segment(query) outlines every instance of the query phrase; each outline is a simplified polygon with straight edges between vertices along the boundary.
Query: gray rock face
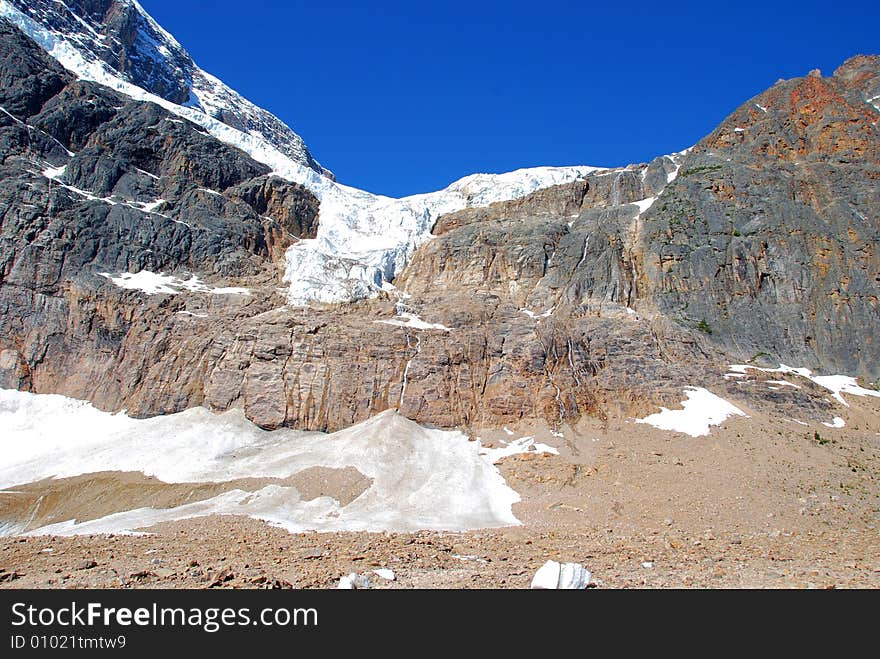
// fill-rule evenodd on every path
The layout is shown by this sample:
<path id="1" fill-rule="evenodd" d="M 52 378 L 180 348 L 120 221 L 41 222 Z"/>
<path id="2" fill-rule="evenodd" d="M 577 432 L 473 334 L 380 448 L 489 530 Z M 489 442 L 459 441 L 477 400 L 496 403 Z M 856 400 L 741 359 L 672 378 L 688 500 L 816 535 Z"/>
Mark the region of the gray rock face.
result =
<path id="1" fill-rule="evenodd" d="M 98 274 L 149 271 L 199 275 L 206 280 L 274 282 L 281 278 L 276 263 L 292 240 L 315 235 L 318 201 L 303 187 L 266 176 L 269 169 L 153 104 L 136 102 L 97 84 L 73 80 L 18 30 L 0 21 L 4 105 L 17 111 L 0 113 L 0 144 L 4 149 L 0 175 L 0 348 L 3 352 L 0 381 L 7 386 L 33 386 L 45 391 L 61 385 L 55 379 L 69 377 L 63 365 L 68 354 L 74 362 L 93 359 L 95 354 L 121 360 L 122 340 L 130 330 L 132 341 L 137 333 L 128 322 L 142 314 L 136 295 L 117 288 Z M 100 308 L 112 316 L 109 326 L 88 320 L 78 325 L 76 304 Z M 111 370 L 96 375 L 91 387 L 116 388 L 123 379 Z M 120 400 L 118 391 L 103 402 Z M 127 309 L 124 299 L 133 296 L 135 300 Z"/>
<path id="2" fill-rule="evenodd" d="M 70 0 L 64 3 L 53 0 L 5 0 L 16 10 L 48 31 L 51 38 L 78 52 L 88 62 L 100 62 L 115 76 L 176 104 L 200 108 L 215 119 L 246 133 L 259 133 L 281 152 L 296 161 L 332 178 L 332 173 L 322 167 L 311 154 L 302 139 L 274 115 L 254 105 L 197 66 L 185 49 L 153 20 L 138 4 L 129 0 Z"/>
<path id="3" fill-rule="evenodd" d="M 50 98 L 54 96 L 71 80 L 71 76 L 54 60 L 50 58 L 34 43 L 26 38 L 6 22 L 0 20 L 0 42 L 4 46 L 0 53 L 0 107 L 17 118 L 31 116 Z"/>
<path id="4" fill-rule="evenodd" d="M 738 109 L 686 156 L 680 175 L 642 219 L 640 243 L 641 255 L 635 266 L 641 280 L 640 294 L 657 310 L 684 323 L 711 329 L 713 342 L 741 360 L 766 352 L 769 360 L 809 366 L 825 372 L 844 372 L 875 381 L 880 375 L 880 347 L 874 339 L 880 318 L 880 254 L 877 249 L 880 227 L 880 112 L 866 100 L 866 89 L 876 89 L 880 58 L 855 58 L 839 69 L 845 75 L 829 78 L 810 76 L 780 83 Z"/>

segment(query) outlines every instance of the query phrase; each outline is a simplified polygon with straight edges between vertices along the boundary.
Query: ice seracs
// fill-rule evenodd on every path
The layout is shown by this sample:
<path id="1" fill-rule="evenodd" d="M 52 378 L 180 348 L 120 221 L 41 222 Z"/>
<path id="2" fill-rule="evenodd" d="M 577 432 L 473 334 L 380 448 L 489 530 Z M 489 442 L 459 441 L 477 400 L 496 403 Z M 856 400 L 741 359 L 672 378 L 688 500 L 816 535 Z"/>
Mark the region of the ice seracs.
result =
<path id="1" fill-rule="evenodd" d="M 540 189 L 576 180 L 600 168 L 582 166 L 578 167 L 542 167 L 518 170 L 503 174 L 474 174 L 458 180 L 443 190 L 396 199 L 375 195 L 327 180 L 313 186 L 307 181 L 297 181 L 310 188 L 321 201 L 319 225 L 316 238 L 298 241 L 286 253 L 285 281 L 289 284 L 288 302 L 293 305 L 305 305 L 311 302 L 337 303 L 375 296 L 388 285 L 408 262 L 416 248 L 431 238 L 431 229 L 441 215 L 466 208 L 520 198 Z M 277 172 L 289 179 L 297 172 Z"/>
<path id="2" fill-rule="evenodd" d="M 94 58 L 74 39 L 51 30 L 19 11 L 7 0 L 0 0 L 0 14 L 15 23 L 64 66 L 79 77 L 101 83 L 134 99 L 153 102 L 207 130 L 213 137 L 243 150 L 256 160 L 270 167 L 274 174 L 307 187 L 321 201 L 319 226 L 316 238 L 298 241 L 287 250 L 285 280 L 288 285 L 287 301 L 293 305 L 346 302 L 374 296 L 403 268 L 417 247 L 431 237 L 430 230 L 440 215 L 473 206 L 480 206 L 521 197 L 542 188 L 573 181 L 601 168 L 585 166 L 529 168 L 503 174 L 475 174 L 459 179 L 443 190 L 396 199 L 374 194 L 337 183 L 306 164 L 304 158 L 295 158 L 257 131 L 240 130 L 214 118 L 233 102 L 236 107 L 247 107 L 255 112 L 260 110 L 199 69 L 197 78 L 206 82 L 194 88 L 195 99 L 183 105 L 175 104 L 125 80 L 101 60 Z M 170 44 L 174 39 L 162 31 Z"/>

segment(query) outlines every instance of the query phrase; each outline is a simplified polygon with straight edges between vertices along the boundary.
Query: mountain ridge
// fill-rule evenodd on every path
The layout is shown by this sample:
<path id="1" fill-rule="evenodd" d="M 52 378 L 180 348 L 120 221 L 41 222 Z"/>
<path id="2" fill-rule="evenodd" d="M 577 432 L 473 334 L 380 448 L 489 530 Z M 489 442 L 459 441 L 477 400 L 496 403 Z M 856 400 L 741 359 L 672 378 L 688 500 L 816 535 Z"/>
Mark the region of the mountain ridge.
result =
<path id="1" fill-rule="evenodd" d="M 147 13 L 136 0 L 71 0 L 68 4 L 48 0 L 1 0 L 0 13 L 16 24 L 50 51 L 56 51 L 56 58 L 78 74 L 107 84 L 113 76 L 173 104 L 191 108 L 246 134 L 257 133 L 291 159 L 333 179 L 332 172 L 322 167 L 313 157 L 301 137 L 268 111 L 258 107 L 197 66 L 185 49 Z"/>
<path id="2" fill-rule="evenodd" d="M 15 27 L 4 30 L 3 106 L 19 110 L 0 116 L 4 162 L 0 184 L 3 260 L 0 264 L 0 385 L 36 392 L 56 392 L 143 417 L 204 405 L 215 411 L 237 408 L 263 428 L 340 429 L 391 408 L 414 420 L 443 427 L 502 424 L 537 417 L 557 427 L 586 415 L 608 420 L 679 403 L 687 386 L 709 386 L 749 405 L 782 407 L 792 417 L 824 422 L 835 416 L 821 389 L 809 385 L 774 395 L 770 403 L 725 374 L 727 364 L 789 365 L 877 380 L 878 349 L 870 329 L 877 326 L 877 114 L 873 104 L 877 58 L 849 59 L 836 78 L 809 76 L 781 82 L 735 111 L 694 148 L 646 163 L 611 169 L 585 167 L 466 177 L 443 191 L 393 201 L 343 186 L 301 166 L 310 186 L 284 180 L 277 171 L 166 108 L 72 76 Z M 309 298 L 312 291 L 328 292 L 328 299 Z M 139 291 L 135 274 L 152 285 Z"/>

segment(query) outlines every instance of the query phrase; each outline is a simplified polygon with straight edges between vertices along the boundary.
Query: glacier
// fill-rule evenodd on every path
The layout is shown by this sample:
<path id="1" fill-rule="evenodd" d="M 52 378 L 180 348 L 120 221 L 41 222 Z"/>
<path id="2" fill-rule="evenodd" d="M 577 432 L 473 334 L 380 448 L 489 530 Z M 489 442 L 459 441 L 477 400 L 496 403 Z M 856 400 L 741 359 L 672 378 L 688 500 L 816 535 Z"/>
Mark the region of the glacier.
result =
<path id="1" fill-rule="evenodd" d="M 520 198 L 540 189 L 569 182 L 608 168 L 581 166 L 527 168 L 500 174 L 477 173 L 461 178 L 442 190 L 399 198 L 379 195 L 339 183 L 306 164 L 305 158 L 293 158 L 257 130 L 242 131 L 215 118 L 225 107 L 246 105 L 255 111 L 259 110 L 214 77 L 196 68 L 191 100 L 181 106 L 125 80 L 107 64 L 90 53 L 80 40 L 51 29 L 20 11 L 8 0 L 0 0 L 0 16 L 14 23 L 68 70 L 81 79 L 99 83 L 136 100 L 152 102 L 199 126 L 219 140 L 240 149 L 272 170 L 272 174 L 307 187 L 321 201 L 317 237 L 297 242 L 286 251 L 284 282 L 288 285 L 286 300 L 289 305 L 304 306 L 314 303 L 344 303 L 377 296 L 382 290 L 394 290 L 392 283 L 419 246 L 431 238 L 431 229 L 440 215 L 467 208 Z M 133 0 L 128 0 L 141 12 L 152 29 L 164 41 L 156 49 L 186 51 Z"/>

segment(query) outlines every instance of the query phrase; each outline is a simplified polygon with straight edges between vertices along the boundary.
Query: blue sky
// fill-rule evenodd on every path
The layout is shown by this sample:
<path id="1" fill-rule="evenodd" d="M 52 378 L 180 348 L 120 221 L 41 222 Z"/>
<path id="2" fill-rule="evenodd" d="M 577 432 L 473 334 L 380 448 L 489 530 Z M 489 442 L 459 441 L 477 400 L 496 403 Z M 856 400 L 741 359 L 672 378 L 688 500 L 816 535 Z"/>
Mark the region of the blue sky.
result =
<path id="1" fill-rule="evenodd" d="M 200 66 L 285 121 L 306 140 L 314 155 L 344 183 L 394 197 L 438 189 L 472 172 L 502 172 L 526 166 L 583 164 L 609 166 L 640 162 L 691 146 L 746 100 L 780 79 L 803 75 L 817 67 L 827 76 L 852 54 L 880 52 L 880 2 L 664 2 L 504 2 L 444 0 L 437 2 L 313 2 L 254 0 L 141 0 L 142 5 L 186 47 Z"/>

